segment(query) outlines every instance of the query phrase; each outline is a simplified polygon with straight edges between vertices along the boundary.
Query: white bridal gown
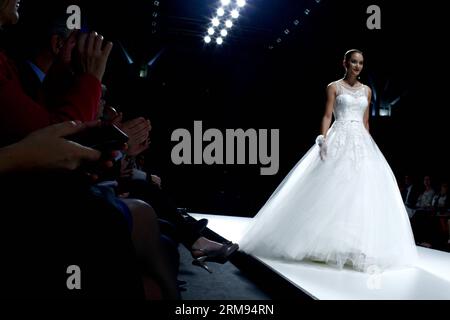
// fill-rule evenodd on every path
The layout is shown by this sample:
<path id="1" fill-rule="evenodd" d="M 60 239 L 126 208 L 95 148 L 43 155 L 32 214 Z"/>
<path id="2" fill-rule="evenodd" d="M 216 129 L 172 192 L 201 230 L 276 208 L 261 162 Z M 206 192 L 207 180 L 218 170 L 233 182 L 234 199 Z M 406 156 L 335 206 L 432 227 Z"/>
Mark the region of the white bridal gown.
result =
<path id="1" fill-rule="evenodd" d="M 314 145 L 293 168 L 254 218 L 239 244 L 242 251 L 261 257 L 300 261 L 304 259 L 324 262 L 341 268 L 347 263 L 357 270 L 369 272 L 371 266 L 376 266 L 380 270 L 397 267 L 412 266 L 417 258 L 417 252 L 408 216 L 394 175 L 386 160 L 369 133 L 363 125 L 363 116 L 368 104 L 368 86 L 352 87 L 340 80 L 335 82 L 337 94 L 333 113 L 335 120 L 326 135 L 327 155 L 324 162 L 320 159 L 319 146 Z"/>

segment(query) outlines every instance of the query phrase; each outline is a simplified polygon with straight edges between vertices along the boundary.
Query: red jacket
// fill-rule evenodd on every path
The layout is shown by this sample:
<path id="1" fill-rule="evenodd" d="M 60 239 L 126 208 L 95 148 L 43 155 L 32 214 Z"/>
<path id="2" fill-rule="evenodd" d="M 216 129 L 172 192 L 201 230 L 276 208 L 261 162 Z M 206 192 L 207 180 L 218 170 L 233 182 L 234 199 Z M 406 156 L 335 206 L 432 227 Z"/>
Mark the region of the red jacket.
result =
<path id="1" fill-rule="evenodd" d="M 101 94 L 101 85 L 99 80 L 91 74 L 82 74 L 76 79 L 75 84 L 64 98 L 64 103 L 60 108 L 54 109 L 49 109 L 37 103 L 27 96 L 22 87 L 19 77 L 18 71 L 13 61 L 7 57 L 5 53 L 0 50 L 0 133 L 2 141 L 13 140 L 23 137 L 33 131 L 42 128 L 51 124 L 69 120 L 91 121 L 96 119 L 98 111 L 98 107 Z"/>

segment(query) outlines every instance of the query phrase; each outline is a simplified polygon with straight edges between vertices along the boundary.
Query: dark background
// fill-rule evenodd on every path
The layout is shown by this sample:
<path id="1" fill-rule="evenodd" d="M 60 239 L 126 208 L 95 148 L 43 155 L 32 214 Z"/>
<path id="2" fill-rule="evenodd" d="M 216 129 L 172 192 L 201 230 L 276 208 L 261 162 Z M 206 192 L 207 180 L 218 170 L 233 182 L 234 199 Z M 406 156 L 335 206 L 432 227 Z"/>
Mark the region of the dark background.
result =
<path id="1" fill-rule="evenodd" d="M 445 153 L 449 146 L 447 85 L 448 53 L 444 46 L 449 34 L 444 12 L 439 3 L 413 3 L 409 1 L 350 1 L 250 0 L 222 46 L 204 43 L 202 39 L 220 1 L 192 0 L 158 0 L 158 5 L 152 0 L 104 1 L 68 1 L 81 7 L 83 25 L 91 30 L 96 30 L 115 43 L 104 82 L 109 88 L 109 101 L 129 117 L 142 116 L 150 118 L 153 126 L 151 147 L 146 154 L 148 169 L 162 177 L 164 187 L 179 204 L 194 211 L 249 216 L 253 216 L 292 167 L 312 145 L 319 131 L 325 100 L 324 92 L 327 84 L 343 76 L 342 57 L 346 49 L 357 48 L 364 52 L 365 66 L 361 81 L 371 86 L 377 97 L 372 104 L 371 133 L 398 177 L 406 173 L 418 175 L 433 174 L 436 182 L 448 176 L 448 158 Z M 188 165 L 174 166 L 169 155 L 175 143 L 170 141 L 171 133 L 178 128 L 185 128 L 193 133 L 193 120 L 202 120 L 204 129 L 217 128 L 225 132 L 226 128 L 280 129 L 280 171 L 274 176 L 259 175 L 260 165 Z M 23 0 L 21 6 L 21 22 L 15 29 L 32 30 L 43 24 L 55 13 L 64 14 L 67 3 L 63 1 L 39 1 Z M 370 30 L 366 27 L 367 7 L 373 4 L 381 7 L 381 30 Z M 377 116 L 379 106 L 401 97 L 393 107 L 391 117 Z M 125 50 L 132 60 L 131 65 L 125 57 Z M 28 41 L 18 36 L 17 44 Z M 154 64 L 146 67 L 147 63 L 156 57 Z M 146 77 L 140 77 L 141 70 L 147 72 Z M 301 22 L 296 27 L 293 22 L 297 19 Z"/>

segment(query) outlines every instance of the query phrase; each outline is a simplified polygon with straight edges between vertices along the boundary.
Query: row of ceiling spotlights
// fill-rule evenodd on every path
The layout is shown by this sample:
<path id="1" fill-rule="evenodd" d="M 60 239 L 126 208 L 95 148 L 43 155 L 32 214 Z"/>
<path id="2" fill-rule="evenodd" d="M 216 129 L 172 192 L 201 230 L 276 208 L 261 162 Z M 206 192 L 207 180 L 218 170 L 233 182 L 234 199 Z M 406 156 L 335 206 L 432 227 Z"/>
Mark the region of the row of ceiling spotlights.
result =
<path id="1" fill-rule="evenodd" d="M 294 27 L 298 27 L 300 23 L 300 21 L 299 19 L 295 19 L 293 22 Z M 307 8 L 304 11 L 304 15 L 308 17 L 311 12 L 311 9 Z M 286 28 L 283 32 L 285 36 L 289 35 L 291 32 L 292 31 L 288 28 Z M 278 44 L 282 42 L 282 38 L 280 37 L 279 36 L 276 40 L 277 45 Z M 273 44 L 268 46 L 268 48 L 272 50 L 275 46 Z M 320 4 L 321 0 L 315 0 L 316 4 Z"/>
<path id="2" fill-rule="evenodd" d="M 223 43 L 223 38 L 228 35 L 228 31 L 233 25 L 233 19 L 237 19 L 239 16 L 239 12 L 238 8 L 243 8 L 246 4 L 246 0 L 234 0 L 237 7 L 231 8 L 229 7 L 232 2 L 231 0 L 220 0 L 222 6 L 218 8 L 216 12 L 218 15 L 211 20 L 212 27 L 207 28 L 207 34 L 204 38 L 204 43 L 210 43 L 213 39 L 210 37 L 216 34 L 221 35 L 215 39 L 215 42 L 220 45 Z M 223 26 L 220 31 L 215 29 L 221 25 L 221 18 L 225 16 L 227 9 L 229 12 L 229 18 L 223 22 Z"/>

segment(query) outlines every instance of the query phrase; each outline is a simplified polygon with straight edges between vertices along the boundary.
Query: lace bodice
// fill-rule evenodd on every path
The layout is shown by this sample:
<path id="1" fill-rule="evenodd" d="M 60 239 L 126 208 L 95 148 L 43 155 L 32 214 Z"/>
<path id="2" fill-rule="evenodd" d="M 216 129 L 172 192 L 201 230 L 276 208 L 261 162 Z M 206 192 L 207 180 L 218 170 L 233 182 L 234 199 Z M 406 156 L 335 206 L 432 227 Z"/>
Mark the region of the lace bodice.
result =
<path id="1" fill-rule="evenodd" d="M 341 80 L 335 81 L 336 89 L 336 98 L 333 112 L 335 120 L 327 135 L 328 137 L 328 155 L 330 159 L 345 158 L 351 161 L 339 161 L 340 165 L 347 165 L 352 167 L 352 170 L 343 170 L 349 173 L 358 171 L 362 162 L 362 159 L 367 157 L 368 150 L 371 150 L 369 135 L 363 124 L 364 114 L 368 105 L 368 86 L 362 85 L 356 87 L 352 87 Z M 347 176 L 350 180 L 352 175 Z"/>
<path id="2" fill-rule="evenodd" d="M 336 121 L 347 121 L 349 120 L 362 122 L 365 110 L 368 106 L 368 90 L 367 86 L 363 85 L 356 87 L 352 87 L 347 84 L 342 80 L 339 80 L 335 82 L 336 88 L 336 98 L 333 113 Z"/>

